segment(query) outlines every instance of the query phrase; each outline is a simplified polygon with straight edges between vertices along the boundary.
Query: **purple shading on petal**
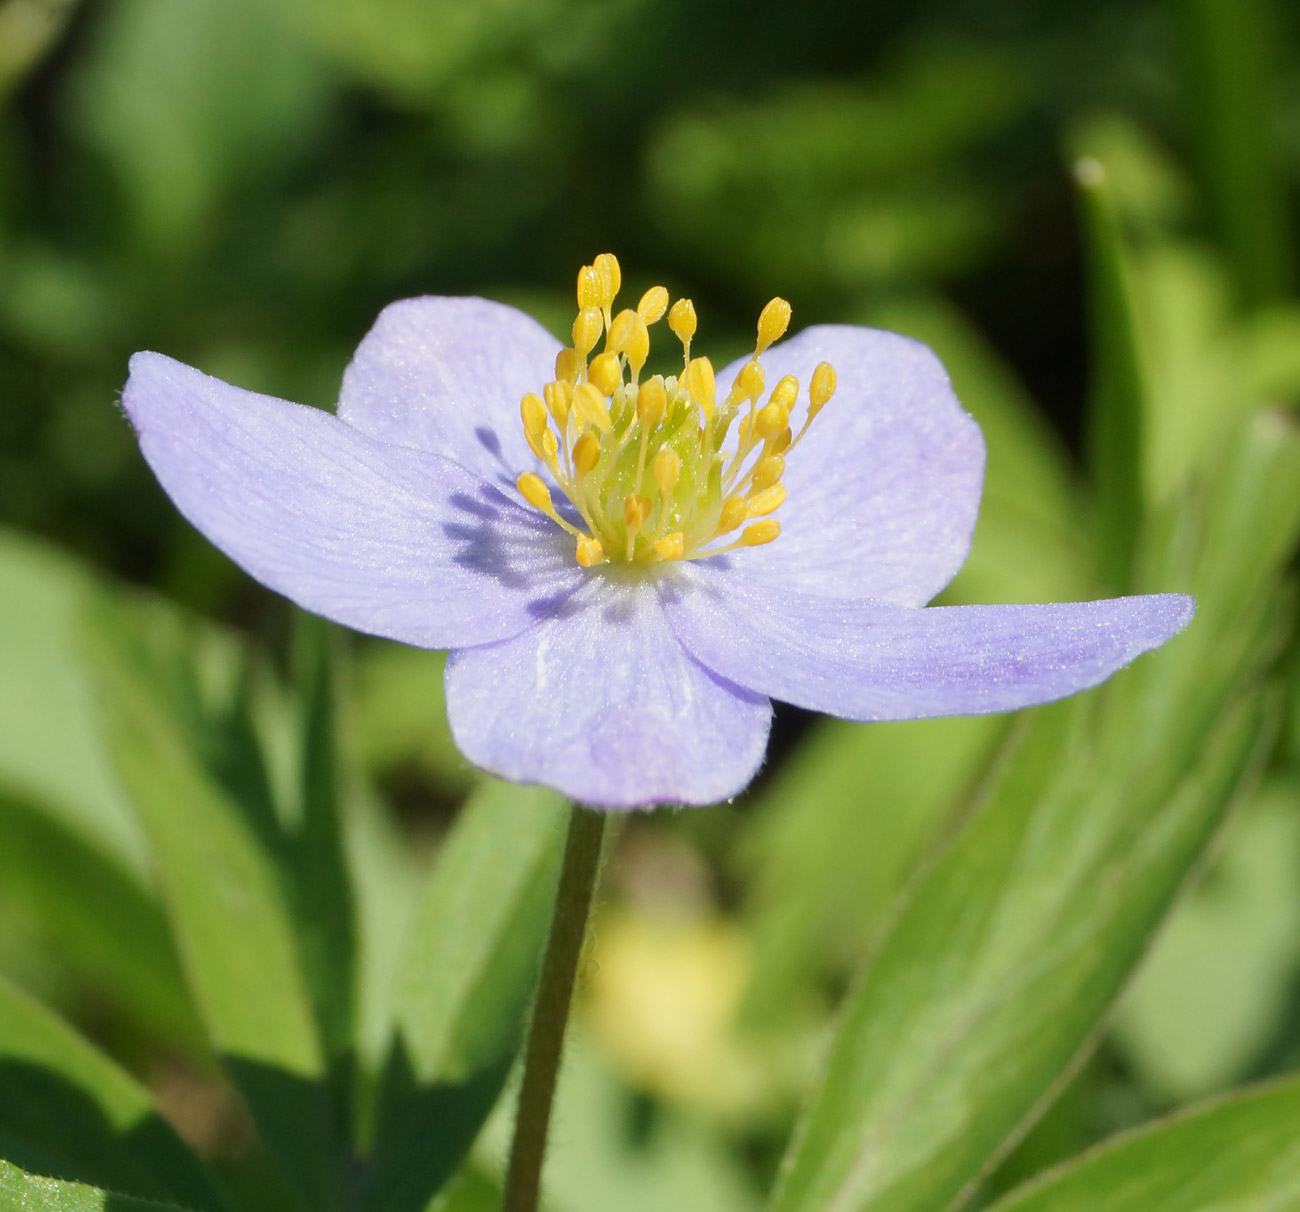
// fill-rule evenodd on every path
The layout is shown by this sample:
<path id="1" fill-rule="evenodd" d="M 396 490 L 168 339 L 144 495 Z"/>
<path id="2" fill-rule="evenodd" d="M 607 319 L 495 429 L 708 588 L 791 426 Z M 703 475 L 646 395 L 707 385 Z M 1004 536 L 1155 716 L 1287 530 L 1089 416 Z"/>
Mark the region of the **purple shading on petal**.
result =
<path id="1" fill-rule="evenodd" d="M 385 308 L 357 350 L 345 374 L 338 407 L 338 416 L 369 436 L 385 442 L 414 447 L 447 457 L 490 481 L 513 486 L 519 473 L 539 468 L 524 438 L 519 409 L 524 392 L 540 393 L 544 384 L 554 377 L 554 362 L 561 345 L 538 322 L 512 307 L 478 298 L 423 297 L 396 302 Z"/>
<path id="2" fill-rule="evenodd" d="M 984 467 L 984 444 L 978 425 L 957 402 L 942 364 L 925 345 L 889 332 L 846 326 L 822 326 L 809 329 L 763 354 L 768 388 L 789 373 L 800 380 L 800 402 L 791 421 L 796 434 L 803 423 L 809 382 L 817 362 L 829 361 L 837 370 L 838 391 L 815 419 L 799 446 L 788 453 L 784 480 L 789 496 L 777 515 L 783 531 L 779 541 L 743 552 L 743 571 L 753 580 L 831 597 L 866 598 L 908 606 L 922 606 L 946 585 L 966 558 L 978 510 Z M 719 396 L 727 391 L 744 359 L 719 374 Z"/>
<path id="3" fill-rule="evenodd" d="M 238 389 L 157 353 L 135 355 L 122 402 L 139 435 L 142 451 L 166 491 L 189 522 L 258 580 L 313 612 L 360 630 L 424 647 L 444 647 L 492 641 L 516 634 L 543 616 L 582 582 L 570 544 L 553 524 L 453 462 L 419 451 L 375 442 L 328 413 Z"/>
<path id="4" fill-rule="evenodd" d="M 701 567 L 660 578 L 659 586 L 670 625 L 688 651 L 714 672 L 760 693 L 813 710 L 861 721 L 897 720 L 1006 711 L 1048 702 L 1095 685 L 1142 653 L 1159 646 L 1189 622 L 1195 605 L 1184 595 L 1149 595 L 1080 603 L 910 608 L 784 592 Z"/>
<path id="5" fill-rule="evenodd" d="M 623 576 L 596 574 L 547 621 L 509 641 L 453 652 L 446 671 L 447 712 L 456 744 L 471 761 L 509 780 L 544 783 L 584 803 L 616 809 L 663 803 L 708 804 L 736 794 L 750 781 L 763 759 L 770 719 L 768 699 L 740 689 L 700 667 L 684 652 L 668 628 L 652 582 L 634 572 Z"/>

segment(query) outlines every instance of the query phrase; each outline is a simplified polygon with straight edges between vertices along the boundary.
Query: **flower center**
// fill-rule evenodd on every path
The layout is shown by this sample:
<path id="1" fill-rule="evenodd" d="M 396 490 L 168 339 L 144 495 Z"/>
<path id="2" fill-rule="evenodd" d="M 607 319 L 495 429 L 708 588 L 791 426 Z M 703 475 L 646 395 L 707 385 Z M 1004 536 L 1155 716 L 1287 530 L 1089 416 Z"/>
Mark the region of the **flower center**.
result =
<path id="1" fill-rule="evenodd" d="M 773 298 L 758 316 L 756 348 L 724 400 L 717 400 L 714 371 L 708 357 L 690 355 L 697 324 L 693 302 L 683 297 L 673 303 L 662 285 L 647 290 L 635 309 L 612 310 L 622 277 L 614 255 L 604 253 L 579 271 L 572 346 L 557 355 L 555 378 L 539 395 L 527 392 L 520 403 L 525 438 L 585 524 L 585 530 L 557 513 L 547 484 L 533 471 L 518 476 L 520 495 L 576 538 L 576 561 L 585 568 L 603 562 L 650 563 L 707 557 L 776 540 L 781 524 L 772 515 L 785 500 L 784 461 L 836 389 L 836 373 L 829 363 L 821 362 L 812 373 L 806 418 L 797 436 L 788 423 L 800 389 L 796 377 L 783 376 L 767 396 L 761 356 L 788 328 L 792 307 L 782 298 Z M 650 351 L 649 328 L 664 318 L 684 350 L 681 373 L 640 378 Z M 594 352 L 603 334 L 604 349 Z"/>

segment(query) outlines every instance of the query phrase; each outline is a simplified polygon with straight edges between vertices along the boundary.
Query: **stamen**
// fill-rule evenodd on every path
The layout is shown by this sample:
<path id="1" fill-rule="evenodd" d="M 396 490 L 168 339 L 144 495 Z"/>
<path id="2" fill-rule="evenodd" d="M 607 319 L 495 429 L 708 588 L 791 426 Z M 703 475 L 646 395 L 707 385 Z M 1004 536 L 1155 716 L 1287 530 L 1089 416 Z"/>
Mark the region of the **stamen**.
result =
<path id="1" fill-rule="evenodd" d="M 750 497 L 747 510 L 747 516 L 751 518 L 765 516 L 775 511 L 786 500 L 786 490 L 784 484 L 776 483 Z"/>
<path id="2" fill-rule="evenodd" d="M 584 535 L 579 535 L 577 540 L 575 556 L 576 562 L 584 568 L 591 567 L 603 561 L 604 557 L 603 547 L 600 541 L 596 538 Z"/>
<path id="3" fill-rule="evenodd" d="M 662 560 L 666 561 L 679 560 L 683 557 L 685 548 L 684 535 L 680 530 L 653 542 L 652 548 L 656 555 Z"/>
<path id="4" fill-rule="evenodd" d="M 593 266 L 600 278 L 602 290 L 600 305 L 606 309 L 610 307 L 621 286 L 621 271 L 617 258 L 611 253 L 602 253 L 595 258 Z"/>
<path id="5" fill-rule="evenodd" d="M 744 546 L 755 546 L 762 545 L 772 542 L 779 536 L 781 529 L 779 521 L 769 518 L 748 527 L 742 533 L 740 543 Z"/>
<path id="6" fill-rule="evenodd" d="M 601 449 L 599 440 L 591 431 L 581 435 L 573 447 L 572 456 L 575 473 L 580 478 L 591 472 L 599 461 Z"/>
<path id="7" fill-rule="evenodd" d="M 598 341 L 603 330 L 604 320 L 601 311 L 596 308 L 584 308 L 575 320 L 572 331 L 572 335 L 576 352 L 580 359 L 585 360 Z"/>
<path id="8" fill-rule="evenodd" d="M 580 310 L 586 310 L 600 307 L 602 303 L 603 289 L 603 283 L 600 273 L 594 265 L 585 265 L 580 269 L 577 279 L 577 302 Z"/>
<path id="9" fill-rule="evenodd" d="M 618 355 L 613 352 L 606 352 L 593 359 L 588 369 L 589 383 L 599 390 L 603 397 L 611 397 L 621 384 L 622 378 Z"/>
<path id="10" fill-rule="evenodd" d="M 698 357 L 690 360 L 686 367 L 685 376 L 687 388 L 691 398 L 701 409 L 706 424 L 711 423 L 714 411 L 716 390 L 714 371 L 708 357 Z"/>
<path id="11" fill-rule="evenodd" d="M 790 304 L 780 297 L 775 297 L 765 306 L 760 314 L 757 326 L 758 337 L 754 357 L 759 357 L 765 350 L 784 335 L 788 327 L 792 312 Z"/>
<path id="12" fill-rule="evenodd" d="M 698 321 L 691 299 L 672 301 L 664 286 L 650 287 L 634 309 L 612 310 L 622 280 L 618 260 L 603 253 L 576 276 L 578 314 L 572 327 L 573 346 L 557 354 L 554 380 L 521 397 L 520 412 L 526 442 L 581 517 L 585 531 L 557 514 L 547 481 L 528 471 L 516 480 L 521 497 L 575 537 L 575 560 L 584 568 L 610 561 L 644 563 L 702 558 L 776 540 L 782 528 L 772 515 L 784 503 L 787 454 L 835 393 L 835 371 L 825 362 L 812 371 L 803 428 L 794 437 L 789 423 L 800 392 L 797 378 L 783 375 L 760 407 L 766 388 L 761 356 L 789 327 L 791 311 L 787 301 L 774 297 L 759 315 L 754 356 L 741 367 L 724 400 L 718 398 L 714 367 L 708 357 L 690 355 Z M 650 353 L 650 327 L 665 317 L 684 354 L 680 374 L 639 379 Z"/>
<path id="13" fill-rule="evenodd" d="M 682 298 L 672 305 L 668 315 L 669 327 L 682 343 L 685 359 L 689 363 L 690 353 L 690 345 L 697 328 L 697 319 L 692 301 L 687 298 Z"/>
<path id="14" fill-rule="evenodd" d="M 669 302 L 669 293 L 664 286 L 653 286 L 646 291 L 639 302 L 636 310 L 648 326 L 658 322 L 663 316 L 668 308 Z"/>

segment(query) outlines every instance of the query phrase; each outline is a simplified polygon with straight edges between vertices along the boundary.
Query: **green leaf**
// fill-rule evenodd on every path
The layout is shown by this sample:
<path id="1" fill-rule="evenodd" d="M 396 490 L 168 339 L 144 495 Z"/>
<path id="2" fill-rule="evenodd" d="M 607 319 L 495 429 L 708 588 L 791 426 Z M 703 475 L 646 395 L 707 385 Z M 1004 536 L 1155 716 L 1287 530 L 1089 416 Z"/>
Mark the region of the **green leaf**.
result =
<path id="1" fill-rule="evenodd" d="M 754 947 L 751 982 L 742 1013 L 751 1025 L 801 1010 L 796 1000 L 853 965 L 868 951 L 896 897 L 967 798 L 1005 726 L 999 717 L 985 717 L 863 725 L 833 720 L 819 721 L 756 801 L 754 826 L 745 834 L 739 863 L 749 891 L 745 908 Z"/>
<path id="2" fill-rule="evenodd" d="M 381 1090 L 370 1180 L 363 1206 L 372 1212 L 419 1212 L 458 1166 L 499 1095 L 519 1043 L 548 928 L 567 819 L 564 800 L 550 791 L 490 781 L 470 801 L 445 845 L 426 890 L 399 973 L 395 999 L 395 1035 Z"/>
<path id="3" fill-rule="evenodd" d="M 112 6 L 98 24 L 72 94 L 79 129 L 109 160 L 135 213 L 137 234 L 146 243 L 175 253 L 197 237 L 226 192 L 258 175 L 264 178 L 289 160 L 317 130 L 325 102 L 326 78 L 313 57 L 276 19 L 275 5 L 253 0 L 191 0 L 182 8 L 163 0 L 127 0 Z"/>
<path id="4" fill-rule="evenodd" d="M 218 1209 L 223 1206 L 203 1166 L 156 1111 L 148 1094 L 125 1072 L 44 1007 L 0 981 L 0 1125 L 0 1154 L 26 1169 L 55 1178 L 89 1182 L 151 1198 L 170 1200 L 195 1208 Z M 0 1204 L 5 1189 L 0 1181 Z"/>
<path id="5" fill-rule="evenodd" d="M 146 839 L 119 784 L 99 734 L 94 694 L 79 657 L 79 621 L 81 608 L 94 583 L 82 565 L 52 547 L 0 527 L 0 665 L 4 670 L 5 693 L 0 696 L 0 784 L 35 806 L 49 812 L 61 825 L 104 852 L 144 884 L 148 850 Z"/>
<path id="6" fill-rule="evenodd" d="M 342 789 L 335 703 L 334 669 L 336 636 L 324 620 L 299 612 L 295 615 L 297 672 L 302 699 L 301 811 L 293 846 L 293 879 L 297 925 L 304 971 L 322 1041 L 332 1069 L 338 1115 L 350 1138 L 352 1070 L 355 1049 L 357 940 L 353 888 L 344 849 L 341 813 Z"/>
<path id="7" fill-rule="evenodd" d="M 134 1198 L 88 1186 L 25 1173 L 17 1167 L 0 1160 L 0 1212 L 184 1212 L 177 1205 Z"/>
<path id="8" fill-rule="evenodd" d="M 902 912 L 848 1006 L 820 1088 L 795 1138 L 772 1206 L 780 1212 L 938 1211 L 970 1187 L 1086 1048 L 1154 928 L 1219 819 L 1261 742 L 1261 705 L 1255 694 L 1238 695 L 1272 651 L 1276 577 L 1292 551 L 1300 524 L 1300 442 L 1293 424 L 1270 413 L 1251 425 L 1228 455 L 1199 525 L 1190 509 L 1178 513 L 1182 528 L 1161 549 L 1167 561 L 1156 583 L 1194 589 L 1200 601 L 1198 616 L 1186 634 L 1115 678 L 1104 690 L 1029 714 L 1021 743 L 993 783 L 987 801 Z"/>
<path id="9" fill-rule="evenodd" d="M 1295 810 L 1300 788 L 1294 780 L 1269 782 L 1233 820 L 1207 874 L 1170 916 L 1126 993 L 1114 1029 L 1130 1063 L 1146 1088 L 1178 1102 L 1219 1090 L 1244 1076 L 1279 1029 L 1292 979 L 1300 965 L 1300 816 Z"/>
<path id="10" fill-rule="evenodd" d="M 358 649 L 356 661 L 356 691 L 353 707 L 355 743 L 359 759 L 367 769 L 378 772 L 403 764 L 413 765 L 447 794 L 456 797 L 468 792 L 477 775 L 455 747 L 445 715 L 444 688 L 445 653 L 414 648 L 385 641 L 368 640 Z"/>
<path id="11" fill-rule="evenodd" d="M 335 1206 L 346 1147 L 337 1134 L 323 1085 L 325 1066 L 301 970 L 298 944 L 274 859 L 244 809 L 208 771 L 192 748 L 183 720 L 192 706 L 176 696 L 175 657 L 188 649 L 173 617 L 160 611 L 134 612 L 106 597 L 88 620 L 87 653 L 97 678 L 110 748 L 152 844 L 167 909 L 195 999 L 211 1036 L 267 1143 L 311 1212 Z"/>
<path id="12" fill-rule="evenodd" d="M 1191 1212 L 1256 1212 L 1300 1205 L 1300 1081 L 1292 1079 L 1199 1106 L 1110 1142 L 1014 1192 L 994 1206 L 991 1212 Z"/>
<path id="13" fill-rule="evenodd" d="M 35 957 L 38 979 L 43 963 L 58 966 L 52 976 L 57 980 L 65 966 L 113 1001 L 147 1031 L 169 1043 L 200 1048 L 204 1037 L 165 918 L 156 898 L 100 850 L 63 826 L 56 815 L 27 800 L 0 792 L 0 901 L 11 934 L 15 922 L 27 922 L 41 953 Z"/>
<path id="14" fill-rule="evenodd" d="M 1088 255 L 1091 347 L 1094 352 L 1089 412 L 1089 468 L 1098 506 L 1098 552 L 1102 572 L 1110 588 L 1120 591 L 1132 584 L 1134 554 L 1142 518 L 1143 427 L 1148 405 L 1126 253 L 1106 167 L 1096 156 L 1083 155 L 1075 163 L 1075 177 L 1082 197 Z"/>
<path id="15" fill-rule="evenodd" d="M 1180 0 L 1172 7 L 1181 27 L 1186 87 L 1204 190 L 1218 235 L 1231 254 L 1244 295 L 1253 305 L 1284 295 L 1293 284 L 1294 268 L 1287 196 L 1274 117 L 1278 94 L 1280 33 L 1270 0 Z"/>

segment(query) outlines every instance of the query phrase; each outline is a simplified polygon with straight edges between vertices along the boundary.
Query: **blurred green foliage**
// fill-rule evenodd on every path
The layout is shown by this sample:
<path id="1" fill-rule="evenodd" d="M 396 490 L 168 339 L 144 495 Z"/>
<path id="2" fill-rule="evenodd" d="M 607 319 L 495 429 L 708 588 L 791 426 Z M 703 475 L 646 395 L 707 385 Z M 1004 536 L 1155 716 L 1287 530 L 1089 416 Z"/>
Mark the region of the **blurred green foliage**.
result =
<path id="1" fill-rule="evenodd" d="M 1300 307 L 1292 293 L 1300 138 L 1300 14 L 1268 0 L 926 0 L 916 4 L 529 0 L 0 0 L 0 1156 L 43 1177 L 0 1164 L 0 1208 L 136 1209 L 138 1195 L 186 1206 L 420 1212 L 437 1183 L 456 1175 L 431 1206 L 457 1212 L 496 1206 L 508 1076 L 541 941 L 558 836 L 551 797 L 487 783 L 457 755 L 442 715 L 440 656 L 347 637 L 292 616 L 175 517 L 145 468 L 115 400 L 132 350 L 157 348 L 245 386 L 330 408 L 348 355 L 383 304 L 410 293 L 489 294 L 565 326 L 574 268 L 607 247 L 619 254 L 632 292 L 659 280 L 695 296 L 710 351 L 742 350 L 760 304 L 782 293 L 796 322 L 880 323 L 933 344 L 989 442 L 987 485 L 972 555 L 944 601 L 1056 600 L 1122 588 L 1196 590 L 1201 614 L 1186 636 L 1097 695 L 1019 720 L 966 719 L 868 727 L 780 714 L 769 769 L 738 804 L 630 821 L 609 872 L 574 1057 L 562 1088 L 548 1187 L 558 1210 L 689 1207 L 946 1208 L 956 1198 L 1014 1208 L 1195 1208 L 1294 1198 L 1300 1119 L 1294 1078 L 1150 1129 L 1011 1195 L 1019 1183 L 1116 1131 L 1189 1100 L 1300 1065 L 1300 658 L 1291 581 L 1300 515 Z M 602 1028 L 609 1005 L 643 1007 L 653 1032 Z M 77 1123 L 83 1148 L 60 1151 L 59 1123 Z M 707 1082 L 679 1079 L 708 1050 Z"/>

